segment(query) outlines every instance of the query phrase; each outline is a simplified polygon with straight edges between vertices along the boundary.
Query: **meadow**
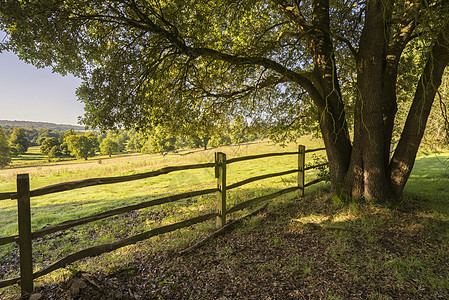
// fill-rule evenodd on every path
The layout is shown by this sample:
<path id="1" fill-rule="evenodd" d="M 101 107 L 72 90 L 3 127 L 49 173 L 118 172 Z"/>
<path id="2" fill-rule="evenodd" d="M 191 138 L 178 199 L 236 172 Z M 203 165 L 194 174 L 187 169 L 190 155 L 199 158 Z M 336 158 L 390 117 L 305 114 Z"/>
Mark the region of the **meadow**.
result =
<path id="1" fill-rule="evenodd" d="M 127 175 L 145 172 L 162 168 L 168 166 L 172 166 L 210 162 L 214 161 L 214 153 L 218 151 L 226 153 L 228 159 L 233 157 L 280 151 L 297 151 L 297 144 L 292 144 L 281 146 L 268 142 L 256 143 L 224 147 L 206 150 L 188 150 L 171 153 L 165 157 L 159 154 L 150 155 L 132 154 L 119 155 L 112 158 L 105 156 L 97 156 L 86 161 L 82 160 L 76 160 L 48 163 L 42 158 L 39 165 L 23 166 L 26 156 L 21 159 L 18 166 L 0 171 L 0 191 L 15 191 L 15 182 L 17 174 L 26 173 L 30 174 L 30 188 L 34 189 L 58 183 L 91 178 Z M 33 230 L 71 219 L 97 213 L 119 205 L 132 204 L 152 197 L 214 187 L 216 183 L 213 168 L 183 171 L 144 180 L 134 181 L 118 184 L 87 188 L 32 198 Z M 298 158 L 293 155 L 285 157 L 261 159 L 257 161 L 247 161 L 228 166 L 228 185 L 253 176 L 296 168 Z M 13 221 L 16 208 L 16 201 L 1 201 L 0 210 L 4 217 L 0 218 L 1 236 L 17 234 L 17 223 Z M 244 188 L 264 187 L 271 188 L 284 186 L 296 181 L 295 175 L 291 175 L 272 180 L 270 184 L 266 185 L 267 181 L 254 183 Z M 307 139 L 310 148 L 316 148 L 322 146 L 318 140 Z"/>
<path id="2" fill-rule="evenodd" d="M 299 199 L 293 192 L 273 200 L 268 209 L 278 219 L 266 221 L 267 215 L 254 218 L 230 236 L 228 242 L 221 240 L 214 242 L 223 265 L 242 273 L 242 265 L 236 264 L 231 245 L 228 250 L 219 243 L 234 243 L 234 239 L 251 241 L 255 232 L 264 234 L 270 247 L 293 251 L 281 260 L 285 265 L 260 264 L 257 275 L 278 276 L 272 271 L 278 269 L 302 278 L 318 289 L 320 280 L 315 284 L 312 279 L 317 280 L 321 258 L 291 256 L 295 251 L 284 232 L 308 234 L 326 244 L 324 251 L 331 265 L 344 269 L 343 276 L 352 276 L 352 283 L 364 281 L 363 270 L 369 267 L 376 277 L 382 275 L 396 284 L 394 288 L 400 292 L 411 284 L 423 287 L 426 293 L 432 295 L 447 295 L 449 290 L 448 260 L 449 248 L 449 182 L 448 166 L 449 154 L 434 154 L 418 158 L 404 194 L 403 202 L 396 207 L 387 207 L 364 203 L 344 203 L 328 195 L 329 184 L 322 183 L 307 189 L 305 199 Z M 153 170 L 168 166 L 211 162 L 216 151 L 226 152 L 228 158 L 261 153 L 297 150 L 297 144 L 291 143 L 283 147 L 264 140 L 264 142 L 225 147 L 207 150 L 186 150 L 164 156 L 158 155 L 124 154 L 111 158 L 100 156 L 84 161 L 47 162 L 34 156 L 33 165 L 27 165 L 25 156 L 14 167 L 0 171 L 0 191 L 5 192 L 15 190 L 15 176 L 20 173 L 29 173 L 33 189 L 61 182 L 90 178 L 131 174 Z M 215 187 L 214 169 L 210 168 L 177 172 L 153 178 L 117 184 L 92 187 L 32 198 L 32 229 L 36 230 L 50 225 L 171 194 Z M 34 266 L 37 270 L 66 255 L 94 245 L 115 241 L 160 226 L 215 210 L 216 195 L 205 195 L 109 218 L 33 241 Z M 37 280 L 35 284 L 46 286 L 69 280 L 80 270 L 86 272 L 112 274 L 135 264 L 136 257 L 152 257 L 181 250 L 215 230 L 215 220 L 168 234 L 94 258 L 80 261 Z M 297 156 L 286 156 L 239 162 L 228 166 L 228 184 L 258 175 L 297 168 Z M 296 174 L 256 182 L 228 192 L 228 206 L 296 184 Z M 17 245 L 10 244 L 0 247 L 0 279 L 18 276 Z M 14 201 L 0 201 L 0 236 L 17 234 L 17 209 Z M 403 255 L 390 253 L 388 242 L 391 235 L 406 236 L 401 242 L 406 244 Z M 170 281 L 156 286 L 161 298 L 170 298 L 177 285 Z M 320 141 L 306 137 L 297 142 L 306 145 L 306 149 L 322 147 Z M 18 286 L 13 286 L 0 291 L 0 296 L 11 297 L 18 294 Z M 331 292 L 323 298 L 345 299 L 344 292 Z M 406 242 L 410 236 L 420 240 L 425 239 L 426 244 L 413 243 L 412 247 Z M 306 164 L 314 164 L 316 157 L 307 155 Z M 306 182 L 315 179 L 316 171 L 306 175 Z M 381 287 L 375 286 L 371 296 L 375 298 Z M 232 215 L 231 219 L 237 219 L 248 211 Z M 189 295 L 195 295 L 193 284 Z M 175 262 L 171 259 L 166 268 Z M 421 291 L 417 287 L 414 296 Z M 177 261 L 173 267 L 180 268 Z M 390 294 L 381 292 L 386 298 Z M 440 272 L 445 265 L 446 271 Z"/>
<path id="3" fill-rule="evenodd" d="M 158 169 L 167 166 L 193 164 L 213 161 L 215 152 L 219 151 L 227 153 L 228 159 L 233 157 L 280 151 L 297 151 L 297 144 L 281 146 L 268 142 L 237 145 L 206 150 L 186 150 L 164 156 L 160 155 L 123 154 L 110 158 L 106 156 L 97 156 L 86 161 L 78 160 L 55 162 L 47 162 L 45 157 L 39 157 L 36 153 L 36 149 L 30 149 L 30 153 L 15 161 L 13 167 L 0 171 L 0 191 L 15 191 L 15 178 L 17 174 L 26 173 L 30 174 L 30 184 L 33 189 L 58 183 L 90 178 L 126 175 Z M 91 215 L 122 206 L 130 205 L 159 197 L 183 192 L 215 187 L 216 181 L 213 168 L 177 172 L 153 178 L 110 185 L 99 186 L 32 198 L 31 205 L 33 231 L 62 222 Z M 39 257 L 36 261 L 36 268 L 40 268 L 68 254 L 96 244 L 111 242 L 119 238 L 149 230 L 157 225 L 162 225 L 196 215 L 200 212 L 215 210 L 216 195 L 206 195 L 128 214 L 129 216 L 115 217 L 69 230 L 65 235 L 55 234 L 56 238 L 49 254 L 44 253 L 50 239 L 38 239 L 33 246 L 33 257 Z M 297 157 L 293 155 L 279 158 L 267 158 L 256 161 L 246 161 L 228 166 L 228 184 L 258 175 L 297 168 Z M 281 188 L 294 185 L 296 181 L 295 174 L 279 178 L 253 183 L 229 192 L 228 197 L 228 206 L 234 205 L 254 197 L 269 193 Z M 7 236 L 17 234 L 17 207 L 14 200 L 0 201 L 0 236 Z M 16 245 L 5 245 L 0 248 L 3 276 L 17 274 L 16 271 L 6 271 L 4 266 L 10 267 L 8 262 L 15 261 L 13 256 L 18 254 Z M 318 140 L 307 139 L 308 145 L 316 147 L 322 146 Z M 204 225 L 209 229 L 214 229 L 214 222 Z M 31 165 L 25 164 L 29 156 Z"/>

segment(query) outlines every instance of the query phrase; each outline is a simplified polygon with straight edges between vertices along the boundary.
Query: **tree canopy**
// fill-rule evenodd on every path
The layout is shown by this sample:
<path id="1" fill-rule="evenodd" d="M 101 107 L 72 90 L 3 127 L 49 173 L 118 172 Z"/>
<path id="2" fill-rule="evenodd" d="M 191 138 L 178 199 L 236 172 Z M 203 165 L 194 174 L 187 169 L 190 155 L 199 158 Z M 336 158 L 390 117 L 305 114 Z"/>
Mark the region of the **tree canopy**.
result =
<path id="1" fill-rule="evenodd" d="M 110 158 L 112 154 L 118 153 L 124 149 L 123 142 L 119 140 L 117 136 L 109 132 L 106 138 L 102 139 L 99 145 L 100 150 L 101 154 L 109 155 Z"/>
<path id="2" fill-rule="evenodd" d="M 13 155 L 21 155 L 26 153 L 30 145 L 30 141 L 28 139 L 25 129 L 18 127 L 14 127 L 13 131 L 11 135 L 9 143 L 10 143 L 10 148 Z"/>
<path id="3" fill-rule="evenodd" d="M 86 160 L 91 156 L 95 156 L 95 152 L 99 150 L 99 143 L 97 137 L 91 132 L 87 132 L 83 135 L 79 134 L 68 134 L 64 140 L 71 155 L 75 156 L 78 159 L 83 158 Z"/>
<path id="4" fill-rule="evenodd" d="M 41 154 L 48 155 L 54 146 L 59 147 L 60 145 L 59 140 L 55 137 L 47 137 L 42 143 L 40 147 Z"/>
<path id="5" fill-rule="evenodd" d="M 0 27 L 9 33 L 1 48 L 16 52 L 21 59 L 40 67 L 49 66 L 63 74 L 70 72 L 84 80 L 77 93 L 85 105 L 86 113 L 82 119 L 85 124 L 106 129 L 133 127 L 145 129 L 159 127 L 183 134 L 194 124 L 214 125 L 209 120 L 219 121 L 228 116 L 243 116 L 255 124 L 285 133 L 295 128 L 311 128 L 317 123 L 326 147 L 333 190 L 341 196 L 366 197 L 378 202 L 399 198 L 412 169 L 428 118 L 443 72 L 449 61 L 449 2 L 442 0 L 334 0 L 222 0 L 218 1 L 182 0 L 161 1 L 157 0 L 81 1 L 61 0 L 23 1 L 2 0 L 0 8 Z M 408 80 L 411 103 L 396 150 L 390 160 L 390 148 L 397 110 L 399 82 L 408 71 L 419 75 Z M 406 68 L 406 55 L 417 56 L 420 61 L 415 68 Z M 354 131 L 353 139 L 348 133 Z"/>

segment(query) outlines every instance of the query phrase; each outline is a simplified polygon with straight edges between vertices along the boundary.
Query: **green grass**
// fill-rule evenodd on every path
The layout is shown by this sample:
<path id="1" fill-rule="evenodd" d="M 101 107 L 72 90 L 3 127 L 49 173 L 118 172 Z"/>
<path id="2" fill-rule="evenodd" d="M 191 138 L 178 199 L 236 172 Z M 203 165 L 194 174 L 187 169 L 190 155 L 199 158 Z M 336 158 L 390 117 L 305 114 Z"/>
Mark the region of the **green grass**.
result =
<path id="1" fill-rule="evenodd" d="M 228 159 L 236 156 L 279 151 L 291 151 L 296 149 L 296 145 L 290 145 L 284 149 L 269 143 L 256 144 L 228 147 L 188 153 L 171 154 L 166 157 L 159 155 L 144 155 L 134 154 L 124 155 L 110 159 L 103 157 L 96 157 L 87 161 L 80 160 L 76 161 L 52 163 L 40 166 L 23 167 L 3 170 L 0 171 L 0 191 L 15 191 L 15 178 L 18 173 L 30 173 L 31 190 L 37 188 L 58 183 L 89 178 L 124 175 L 138 173 L 161 168 L 165 166 L 201 163 L 213 161 L 214 151 L 222 151 L 227 153 Z M 95 200 L 102 198 L 110 199 L 114 197 L 118 199 L 130 195 L 128 190 L 132 191 L 131 198 L 141 195 L 158 194 L 163 194 L 175 188 L 182 190 L 195 185 L 204 186 L 214 185 L 215 180 L 212 168 L 199 170 L 177 172 L 144 181 L 134 181 L 116 185 L 82 189 L 65 193 L 61 193 L 33 201 L 37 206 L 50 204 L 56 201 L 60 204 L 74 201 L 81 202 L 93 195 Z M 256 162 L 248 161 L 238 163 L 228 166 L 228 185 L 252 175 L 258 175 L 296 167 L 296 159 L 294 155 L 277 158 L 260 159 Z M 148 191 L 148 185 L 151 185 L 151 192 Z M 317 140 L 311 140 L 318 145 Z"/>
<path id="2" fill-rule="evenodd" d="M 423 208 L 446 215 L 449 215 L 449 153 L 438 154 L 431 154 L 427 156 L 419 157 L 416 161 L 413 171 L 407 183 L 405 190 L 405 196 L 417 200 Z"/>
<path id="3" fill-rule="evenodd" d="M 38 197 L 32 199 L 33 230 L 49 225 L 101 212 L 119 206 L 132 204 L 164 195 L 215 187 L 214 168 L 196 170 L 182 171 L 153 178 L 110 185 L 99 186 L 70 191 Z M 193 164 L 208 161 L 213 161 L 213 154 L 217 149 L 205 151 L 199 151 L 185 155 L 171 155 L 164 157 L 157 155 L 131 155 L 110 159 L 102 159 L 100 165 L 97 160 L 60 163 L 44 166 L 25 168 L 20 168 L 20 173 L 29 172 L 31 189 L 51 185 L 56 183 L 98 177 L 125 175 L 157 169 L 169 165 Z M 292 155 L 284 157 L 260 159 L 256 161 L 248 161 L 236 163 L 228 166 L 228 184 L 261 174 L 270 173 L 296 168 L 297 157 Z M 244 198 L 260 196 L 267 190 L 276 189 L 285 186 L 290 186 L 296 182 L 295 175 L 270 180 L 266 180 L 253 183 L 236 190 L 229 191 L 228 204 L 232 205 Z M 236 156 L 277 151 L 290 151 L 297 148 L 293 144 L 283 149 L 270 143 L 260 143 L 262 144 L 245 145 L 230 147 L 223 147 L 217 150 L 225 152 L 229 158 Z M 0 214 L 5 217 L 0 218 L 0 236 L 17 234 L 16 211 L 16 205 L 14 201 L 1 201 L 0 206 Z M 19 170 L 10 169 L 1 171 L 5 178 L 0 181 L 0 191 L 14 191 L 15 187 L 14 177 Z"/>
<path id="4" fill-rule="evenodd" d="M 24 154 L 19 156 L 12 157 L 11 162 L 12 167 L 15 167 L 23 165 L 27 165 L 46 162 L 48 161 L 48 158 L 40 152 L 40 150 L 39 146 L 31 146 L 33 147 L 29 147 L 28 151 Z"/>
<path id="5" fill-rule="evenodd" d="M 189 191 L 215 187 L 216 181 L 213 168 L 176 172 L 152 178 L 110 185 L 91 187 L 32 198 L 31 207 L 33 231 L 62 222 L 95 214 L 115 208 L 150 200 L 159 197 Z M 213 161 L 215 151 L 225 152 L 228 158 L 261 153 L 297 150 L 297 145 L 291 143 L 283 148 L 268 142 L 261 142 L 236 146 L 224 147 L 202 151 L 181 152 L 167 156 L 131 154 L 118 156 L 112 158 L 96 157 L 87 161 L 68 161 L 47 163 L 37 166 L 21 166 L 0 171 L 0 191 L 11 192 L 15 190 L 15 176 L 19 173 L 29 173 L 31 189 L 62 182 L 98 177 L 125 175 L 148 171 L 171 165 L 193 164 Z M 74 228 L 62 234 L 54 234 L 49 238 L 37 239 L 33 244 L 33 256 L 37 258 L 35 264 L 36 269 L 42 268 L 55 260 L 82 249 L 102 243 L 107 243 L 149 230 L 155 227 L 171 223 L 215 210 L 216 196 L 212 194 L 141 210 L 136 212 L 110 218 Z M 234 163 L 228 166 L 228 185 L 253 176 L 297 168 L 297 157 L 292 155 Z M 228 206 L 296 184 L 296 176 L 292 175 L 256 182 L 228 192 Z M 15 201 L 8 200 L 0 202 L 0 236 L 7 236 L 17 234 L 17 209 Z M 0 264 L 7 264 L 17 253 L 17 245 L 11 244 L 0 247 Z M 189 234 L 183 229 L 179 243 L 187 243 Z M 317 140 L 304 139 L 312 148 L 321 146 Z M 213 221 L 199 226 L 210 230 L 214 228 Z M 17 275 L 17 270 L 9 273 L 5 279 Z M 35 157 L 30 154 L 22 157 L 21 165 L 25 162 L 26 157 Z M 176 240 L 176 234 L 171 234 L 172 239 Z"/>
<path id="6" fill-rule="evenodd" d="M 282 256 L 269 260 L 266 264 L 256 263 L 254 270 L 254 278 L 264 278 L 268 273 L 289 274 L 311 284 L 318 291 L 323 266 L 319 260 L 324 256 L 330 268 L 334 268 L 341 281 L 366 288 L 366 297 L 389 299 L 389 295 L 407 295 L 407 289 L 414 295 L 419 295 L 424 288 L 426 295 L 444 294 L 449 290 L 449 184 L 448 167 L 449 153 L 419 157 L 405 189 L 403 202 L 398 209 L 366 203 L 340 203 L 323 191 L 329 186 L 322 184 L 308 188 L 305 201 L 293 200 L 294 194 L 288 194 L 273 201 L 269 208 L 271 217 L 255 217 L 248 220 L 233 233 L 240 240 L 266 238 L 266 248 L 286 252 Z M 214 170 L 206 169 L 177 172 L 153 178 L 111 185 L 92 187 L 39 197 L 32 199 L 32 226 L 34 230 L 65 221 L 171 194 L 207 188 L 215 186 Z M 111 158 L 102 157 L 83 161 L 62 162 L 0 171 L 0 191 L 14 191 L 15 173 L 30 172 L 32 189 L 56 183 L 94 177 L 113 176 L 149 171 L 170 165 L 192 164 L 212 161 L 215 151 L 225 152 L 229 158 L 260 153 L 297 150 L 295 143 L 282 148 L 265 142 L 203 151 L 182 152 L 166 156 L 129 154 Z M 114 241 L 158 227 L 215 210 L 215 195 L 206 195 L 150 208 L 77 227 L 33 242 L 33 253 L 37 270 L 68 254 L 91 246 Z M 155 253 L 181 249 L 215 229 L 215 219 L 192 227 L 154 238 L 144 243 L 123 248 L 106 255 L 79 262 L 37 280 L 37 285 L 55 283 L 70 277 L 78 270 L 112 272 L 126 267 L 133 260 L 132 252 Z M 297 167 L 297 158 L 293 155 L 241 162 L 228 165 L 228 184 L 258 175 L 277 172 Z M 294 185 L 296 178 L 295 174 L 256 182 L 228 192 L 228 207 L 252 198 Z M 14 201 L 0 201 L 0 237 L 17 233 L 17 209 Z M 13 262 L 17 252 L 17 246 L 13 244 L 0 247 L 0 264 L 5 278 L 16 277 L 18 272 Z M 231 248 L 221 247 L 218 252 L 220 263 L 238 273 L 249 258 L 233 255 Z M 290 239 L 292 235 L 302 236 L 309 233 L 313 237 L 318 234 L 319 245 L 311 249 L 318 254 L 304 256 Z M 307 148 L 321 147 L 320 141 L 304 139 L 299 142 L 305 144 Z M 337 290 L 325 293 L 328 299 L 345 299 Z M 13 295 L 18 292 L 16 286 L 0 291 L 0 295 Z M 313 180 L 316 172 L 306 176 L 306 181 Z M 305 163 L 311 163 L 312 155 L 307 155 Z M 244 212 L 229 217 L 236 219 Z"/>
<path id="7" fill-rule="evenodd" d="M 271 204 L 269 216 L 258 216 L 247 222 L 237 232 L 243 240 L 252 235 L 267 241 L 267 249 L 276 259 L 277 265 L 271 265 L 267 271 L 262 272 L 265 278 L 284 280 L 284 272 L 291 273 L 286 281 L 291 282 L 298 278 L 296 286 L 307 286 L 310 298 L 320 297 L 322 290 L 333 291 L 323 298 L 332 299 L 362 298 L 369 299 L 420 299 L 447 298 L 449 294 L 449 217 L 447 200 L 449 196 L 448 179 L 443 175 L 441 180 L 432 180 L 426 183 L 425 191 L 420 190 L 421 183 L 418 179 L 422 170 L 429 168 L 429 178 L 433 175 L 437 177 L 445 174 L 445 167 L 437 163 L 437 157 L 420 157 L 416 165 L 416 171 L 407 186 L 406 193 L 401 207 L 397 208 L 361 202 L 346 204 L 333 201 L 331 195 L 325 193 L 307 194 L 304 201 L 280 200 Z M 446 189 L 437 189 L 442 186 L 446 179 Z M 329 279 L 325 274 L 333 274 Z"/>

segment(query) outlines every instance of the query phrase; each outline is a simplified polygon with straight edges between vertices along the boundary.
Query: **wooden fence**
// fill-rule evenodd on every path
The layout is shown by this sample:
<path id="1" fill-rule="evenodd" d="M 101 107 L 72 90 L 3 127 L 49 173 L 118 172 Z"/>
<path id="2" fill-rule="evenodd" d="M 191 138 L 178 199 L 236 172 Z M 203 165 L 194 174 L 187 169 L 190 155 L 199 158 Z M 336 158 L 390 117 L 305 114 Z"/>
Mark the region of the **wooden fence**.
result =
<path id="1" fill-rule="evenodd" d="M 15 242 L 19 244 L 20 277 L 0 281 L 0 288 L 19 283 L 23 294 L 31 293 L 33 289 L 33 280 L 84 258 L 93 257 L 148 239 L 155 236 L 216 218 L 217 226 L 221 227 L 226 224 L 226 216 L 250 206 L 275 198 L 283 194 L 299 190 L 302 197 L 304 193 L 304 188 L 324 180 L 319 178 L 304 185 L 304 171 L 324 166 L 326 163 L 305 168 L 305 153 L 324 150 L 324 148 L 305 150 L 305 146 L 299 146 L 298 152 L 284 152 L 255 155 L 233 158 L 226 161 L 226 154 L 219 152 L 215 153 L 215 162 L 201 164 L 167 167 L 154 171 L 138 174 L 117 177 L 95 178 L 57 184 L 36 189 L 30 191 L 29 174 L 17 174 L 17 192 L 0 193 L 0 200 L 16 199 L 18 207 L 18 235 L 4 237 L 0 237 L 0 246 Z M 205 168 L 215 167 L 215 176 L 217 180 L 217 187 L 209 189 L 188 192 L 156 199 L 137 204 L 115 209 L 94 215 L 65 222 L 31 232 L 31 222 L 30 201 L 31 197 L 39 196 L 91 186 L 117 183 L 153 177 L 177 171 Z M 203 215 L 179 222 L 150 230 L 125 239 L 108 244 L 104 244 L 88 248 L 69 255 L 38 271 L 33 274 L 32 251 L 32 240 L 41 237 L 77 226 L 120 214 L 184 199 L 217 192 L 217 208 L 216 212 Z M 253 177 L 227 186 L 226 181 L 226 165 L 242 161 L 284 155 L 298 155 L 298 168 L 286 171 Z M 296 186 L 283 189 L 271 194 L 254 198 L 236 205 L 230 208 L 226 207 L 226 191 L 255 181 L 294 173 L 298 173 L 298 181 Z"/>

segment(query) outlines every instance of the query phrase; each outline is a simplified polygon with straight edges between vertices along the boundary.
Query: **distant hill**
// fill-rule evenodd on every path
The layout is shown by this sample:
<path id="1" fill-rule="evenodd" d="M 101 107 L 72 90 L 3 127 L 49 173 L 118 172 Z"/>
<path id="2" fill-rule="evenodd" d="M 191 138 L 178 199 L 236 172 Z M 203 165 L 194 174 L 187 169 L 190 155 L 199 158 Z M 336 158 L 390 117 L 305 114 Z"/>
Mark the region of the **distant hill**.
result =
<path id="1" fill-rule="evenodd" d="M 0 120 L 0 127 L 21 127 L 27 129 L 31 127 L 33 127 L 38 130 L 42 128 L 64 131 L 70 130 L 72 128 L 75 130 L 83 131 L 86 128 L 83 126 L 75 125 L 59 124 L 44 122 L 24 121 L 20 121 Z"/>

